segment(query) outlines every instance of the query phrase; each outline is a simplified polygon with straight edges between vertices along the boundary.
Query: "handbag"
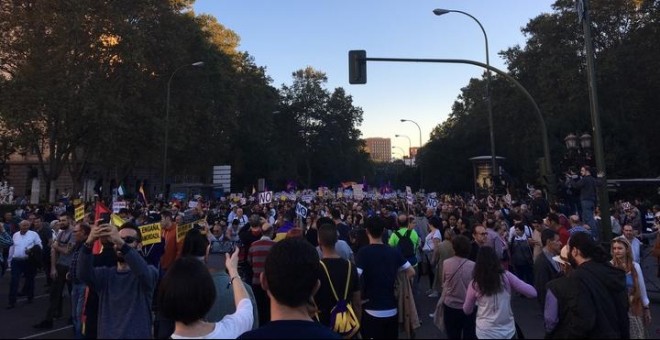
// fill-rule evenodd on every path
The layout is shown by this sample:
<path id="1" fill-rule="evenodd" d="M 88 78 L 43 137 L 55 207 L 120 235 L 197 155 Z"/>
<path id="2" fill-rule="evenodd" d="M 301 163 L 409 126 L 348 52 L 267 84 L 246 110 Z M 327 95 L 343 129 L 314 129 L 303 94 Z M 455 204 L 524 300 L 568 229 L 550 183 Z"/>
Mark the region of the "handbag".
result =
<path id="1" fill-rule="evenodd" d="M 436 306 L 435 312 L 433 316 L 433 323 L 441 332 L 446 333 L 446 329 L 444 321 L 444 304 L 445 296 L 446 288 L 445 290 L 446 285 L 443 284 L 443 291 L 438 302 Z M 450 282 L 458 272 L 463 265 L 468 261 L 466 258 L 447 281 Z"/>

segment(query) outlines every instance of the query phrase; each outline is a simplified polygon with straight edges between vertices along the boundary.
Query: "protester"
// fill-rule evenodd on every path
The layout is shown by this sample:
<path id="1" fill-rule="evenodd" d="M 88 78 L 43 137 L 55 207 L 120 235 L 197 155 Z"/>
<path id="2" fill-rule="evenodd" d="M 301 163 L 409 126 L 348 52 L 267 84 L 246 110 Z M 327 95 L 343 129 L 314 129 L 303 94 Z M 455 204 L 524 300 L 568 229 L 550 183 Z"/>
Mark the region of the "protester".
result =
<path id="1" fill-rule="evenodd" d="M 339 339 L 339 335 L 320 323 L 314 322 L 310 314 L 310 302 L 320 285 L 318 276 L 321 269 L 318 254 L 312 245 L 304 239 L 298 238 L 285 238 L 272 247 L 266 259 L 265 270 L 260 279 L 261 285 L 267 292 L 271 302 L 271 322 L 261 326 L 257 329 L 242 334 L 239 339 L 304 339 L 308 338 L 321 339 Z"/>
<path id="2" fill-rule="evenodd" d="M 12 237 L 13 244 L 9 251 L 9 263 L 11 263 L 11 278 L 9 294 L 9 303 L 6 309 L 11 309 L 15 308 L 17 298 L 19 282 L 21 277 L 25 277 L 24 293 L 27 297 L 27 302 L 32 303 L 34 296 L 34 281 L 37 267 L 34 262 L 29 259 L 30 252 L 40 251 L 42 246 L 40 238 L 36 232 L 29 230 L 30 222 L 25 219 L 18 223 L 19 230 L 14 233 Z"/>
<path id="3" fill-rule="evenodd" d="M 79 339 L 83 339 L 82 326 L 83 307 L 85 300 L 85 293 L 86 285 L 81 281 L 77 272 L 77 262 L 84 243 L 87 239 L 91 231 L 91 227 L 86 223 L 77 222 L 73 228 L 73 235 L 75 239 L 75 244 L 69 269 L 66 280 L 72 282 L 71 301 L 71 315 L 74 334 L 74 338 Z"/>
<path id="4" fill-rule="evenodd" d="M 71 283 L 67 278 L 71 262 L 73 250 L 76 242 L 71 225 L 71 217 L 64 214 L 59 216 L 59 225 L 60 231 L 51 246 L 51 266 L 49 269 L 49 273 L 53 281 L 50 291 L 50 303 L 44 320 L 33 326 L 36 329 L 53 328 L 53 319 L 63 316 L 62 292 L 66 284 L 70 297 L 72 288 Z M 71 312 L 64 314 L 71 315 Z"/>
<path id="5" fill-rule="evenodd" d="M 361 297 L 357 269 L 351 262 L 341 257 L 334 248 L 338 238 L 337 224 L 331 223 L 321 224 L 318 230 L 318 242 L 322 251 L 321 266 L 324 269 L 319 272 L 319 278 L 321 285 L 314 298 L 318 311 L 317 316 L 320 323 L 329 327 L 332 325 L 330 320 L 332 308 L 336 305 L 339 299 L 342 299 L 351 305 L 355 313 L 357 320 L 361 320 Z"/>
<path id="6" fill-rule="evenodd" d="M 534 261 L 534 285 L 538 294 L 537 299 L 542 310 L 544 309 L 546 294 L 546 285 L 548 282 L 557 278 L 561 275 L 561 269 L 556 261 L 553 260 L 553 257 L 559 255 L 561 250 L 561 241 L 558 233 L 550 229 L 544 229 L 541 236 L 542 238 L 543 249 L 542 253 L 537 256 Z"/>
<path id="7" fill-rule="evenodd" d="M 94 225 L 79 256 L 77 269 L 80 279 L 95 290 L 99 296 L 98 319 L 98 338 L 152 338 L 152 301 L 158 277 L 158 272 L 156 268 L 147 264 L 138 251 L 142 248 L 141 235 L 137 227 L 130 223 L 125 223 L 119 232 L 115 226 L 107 225 Z M 111 241 L 117 254 L 117 266 L 112 268 L 102 267 L 93 268 L 92 248 L 94 243 L 98 239 Z"/>
<path id="8" fill-rule="evenodd" d="M 628 316 L 630 323 L 630 339 L 645 339 L 649 337 L 646 328 L 650 325 L 651 317 L 649 306 L 649 300 L 643 274 L 641 267 L 637 262 L 633 261 L 632 247 L 625 237 L 615 237 L 611 244 L 611 250 L 612 260 L 610 261 L 613 266 L 622 270 L 626 273 L 626 285 L 629 303 Z"/>
<path id="9" fill-rule="evenodd" d="M 262 225 L 262 235 L 260 239 L 252 243 L 248 252 L 248 261 L 252 267 L 253 275 L 251 283 L 252 288 L 256 301 L 256 307 L 258 311 L 258 324 L 262 325 L 269 321 L 270 321 L 270 301 L 263 287 L 261 287 L 260 279 L 261 275 L 264 271 L 265 261 L 270 250 L 275 243 L 272 239 L 274 235 L 274 229 L 269 223 Z"/>
<path id="10" fill-rule="evenodd" d="M 463 307 L 464 313 L 469 315 L 473 312 L 475 305 L 478 305 L 476 320 L 476 337 L 482 339 L 491 338 L 510 339 L 514 337 L 516 333 L 515 323 L 511 306 L 511 292 L 515 291 L 529 298 L 537 297 L 537 293 L 533 286 L 527 284 L 508 271 L 503 270 L 493 248 L 489 247 L 481 247 L 475 265 L 473 279 L 469 285 Z"/>
<path id="11" fill-rule="evenodd" d="M 394 339 L 398 338 L 397 300 L 393 293 L 398 271 L 405 271 L 409 279 L 414 276 L 415 270 L 400 252 L 382 243 L 382 237 L 386 221 L 378 217 L 370 217 L 365 222 L 370 245 L 362 248 L 356 257 L 356 262 L 363 284 L 362 288 L 366 295 L 362 298 L 368 301 L 363 305 L 364 311 L 362 315 L 361 333 L 364 338 L 383 338 Z"/>
<path id="12" fill-rule="evenodd" d="M 437 304 L 434 318 L 442 316 L 441 320 L 437 320 L 444 323 L 445 332 L 450 339 L 476 339 L 475 328 L 475 323 L 476 313 L 464 313 L 462 309 L 466 297 L 468 285 L 472 278 L 475 263 L 468 259 L 471 247 L 469 239 L 463 235 L 453 236 L 451 241 L 454 256 L 444 260 L 441 273 L 442 283 L 442 294 Z M 453 233 L 451 229 L 447 229 L 445 234 Z"/>
<path id="13" fill-rule="evenodd" d="M 253 306 L 241 281 L 237 271 L 238 257 L 238 248 L 231 255 L 225 254 L 226 266 L 231 277 L 230 284 L 233 290 L 236 312 L 226 316 L 217 322 L 203 321 L 214 303 L 216 295 L 216 288 L 210 273 L 198 258 L 187 256 L 176 260 L 165 275 L 160 285 L 158 297 L 158 302 L 164 317 L 175 321 L 175 329 L 170 338 L 177 339 L 202 339 L 235 338 L 244 332 L 250 330 L 254 321 L 253 314 Z"/>

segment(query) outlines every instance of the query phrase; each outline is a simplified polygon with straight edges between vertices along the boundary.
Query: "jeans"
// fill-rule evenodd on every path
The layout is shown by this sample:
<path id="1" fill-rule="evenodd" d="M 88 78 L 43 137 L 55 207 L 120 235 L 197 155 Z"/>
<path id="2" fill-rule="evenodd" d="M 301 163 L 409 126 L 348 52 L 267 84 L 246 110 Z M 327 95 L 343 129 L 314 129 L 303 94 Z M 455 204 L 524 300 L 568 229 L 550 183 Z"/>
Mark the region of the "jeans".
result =
<path id="1" fill-rule="evenodd" d="M 25 293 L 29 302 L 34 298 L 34 281 L 36 273 L 36 269 L 32 263 L 27 258 L 23 259 L 18 259 L 14 258 L 11 262 L 11 277 L 9 297 L 9 305 L 16 305 L 17 293 L 20 279 L 24 274 L 25 278 L 24 293 Z"/>
<path id="2" fill-rule="evenodd" d="M 71 306 L 74 336 L 75 339 L 83 339 L 82 330 L 82 313 L 84 304 L 85 296 L 85 291 L 86 285 L 82 283 L 74 283 L 72 288 L 71 295 Z"/>
<path id="3" fill-rule="evenodd" d="M 45 320 L 51 320 L 57 317 L 62 316 L 62 311 L 63 307 L 62 302 L 62 293 L 66 284 L 68 288 L 69 294 L 71 294 L 71 282 L 66 280 L 66 276 L 69 270 L 68 266 L 57 264 L 56 267 L 57 277 L 53 281 L 51 288 L 50 295 L 50 304 L 46 315 Z M 45 269 L 47 275 L 50 275 L 49 270 Z"/>
<path id="4" fill-rule="evenodd" d="M 589 225 L 592 231 L 597 229 L 596 222 L 594 218 L 595 206 L 595 202 L 590 200 L 581 200 L 582 215 L 581 216 L 583 222 Z"/>

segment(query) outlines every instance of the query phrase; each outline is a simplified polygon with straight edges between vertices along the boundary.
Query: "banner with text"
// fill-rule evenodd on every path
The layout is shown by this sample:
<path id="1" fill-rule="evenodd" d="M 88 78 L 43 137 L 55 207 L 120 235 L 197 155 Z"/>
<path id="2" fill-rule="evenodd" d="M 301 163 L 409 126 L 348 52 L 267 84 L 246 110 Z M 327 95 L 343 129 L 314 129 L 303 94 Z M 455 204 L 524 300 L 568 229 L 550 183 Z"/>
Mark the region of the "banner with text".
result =
<path id="1" fill-rule="evenodd" d="M 160 222 L 141 226 L 139 228 L 142 238 L 142 245 L 144 246 L 154 244 L 161 243 L 161 226 Z"/>

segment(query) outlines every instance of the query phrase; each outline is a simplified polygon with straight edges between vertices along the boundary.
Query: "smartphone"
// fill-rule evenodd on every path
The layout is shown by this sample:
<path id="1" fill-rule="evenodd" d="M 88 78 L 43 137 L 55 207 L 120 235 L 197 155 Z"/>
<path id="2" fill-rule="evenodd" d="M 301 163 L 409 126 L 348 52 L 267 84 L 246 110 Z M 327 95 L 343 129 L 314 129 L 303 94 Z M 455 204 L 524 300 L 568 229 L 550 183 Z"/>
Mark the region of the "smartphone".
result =
<path id="1" fill-rule="evenodd" d="M 212 254 L 218 254 L 227 253 L 231 254 L 234 252 L 235 246 L 234 242 L 230 241 L 212 241 L 210 245 L 210 251 L 208 251 Z"/>
<path id="2" fill-rule="evenodd" d="M 101 217 L 99 224 L 106 224 L 110 223 L 110 213 L 102 213 L 100 217 Z"/>

